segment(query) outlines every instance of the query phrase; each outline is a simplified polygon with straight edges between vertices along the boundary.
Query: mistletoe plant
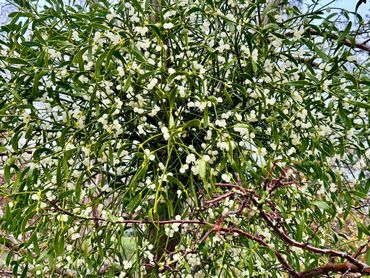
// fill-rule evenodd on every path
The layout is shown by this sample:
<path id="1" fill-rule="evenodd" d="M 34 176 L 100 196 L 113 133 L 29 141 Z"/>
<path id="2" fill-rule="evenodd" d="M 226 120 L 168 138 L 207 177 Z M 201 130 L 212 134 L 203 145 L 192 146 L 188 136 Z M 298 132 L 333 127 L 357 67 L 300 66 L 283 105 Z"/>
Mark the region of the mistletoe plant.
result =
<path id="1" fill-rule="evenodd" d="M 313 277 L 333 273 L 370 274 L 370 253 L 367 246 L 370 233 L 369 212 L 366 205 L 370 186 L 369 105 L 370 82 L 368 58 L 370 47 L 359 39 L 357 29 L 369 27 L 359 15 L 338 9 L 327 10 L 314 3 L 303 12 L 285 1 L 233 0 L 88 1 L 85 5 L 67 5 L 61 0 L 46 0 L 42 8 L 36 1 L 16 0 L 17 11 L 11 14 L 9 23 L 1 28 L 0 51 L 0 116 L 2 167 L 3 180 L 1 185 L 2 213 L 0 228 L 3 253 L 2 274 L 24 277 Z M 336 27 L 336 19 L 344 14 L 349 20 L 345 28 Z"/>

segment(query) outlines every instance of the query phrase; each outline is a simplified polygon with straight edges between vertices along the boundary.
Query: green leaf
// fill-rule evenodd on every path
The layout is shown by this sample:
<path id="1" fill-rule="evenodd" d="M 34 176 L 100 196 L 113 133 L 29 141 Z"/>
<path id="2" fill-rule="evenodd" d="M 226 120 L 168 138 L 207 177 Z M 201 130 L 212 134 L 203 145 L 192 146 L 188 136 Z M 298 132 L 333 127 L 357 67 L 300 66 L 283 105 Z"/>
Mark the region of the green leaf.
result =
<path id="1" fill-rule="evenodd" d="M 156 225 L 157 228 L 159 228 L 159 225 L 157 225 L 157 221 L 159 220 L 159 216 L 158 214 L 154 212 L 154 208 L 150 208 L 148 212 L 148 219 L 155 225 Z"/>
<path id="2" fill-rule="evenodd" d="M 205 178 L 206 174 L 206 162 L 203 158 L 201 159 L 200 159 L 198 163 L 199 163 L 199 175 L 202 179 Z"/>
<path id="3" fill-rule="evenodd" d="M 57 255 L 62 255 L 64 252 L 64 237 L 61 231 L 57 231 L 54 240 L 54 249 Z"/>
<path id="4" fill-rule="evenodd" d="M 142 14 L 144 15 L 145 14 L 141 6 L 140 2 L 136 0 L 132 0 L 132 4 L 134 8 Z"/>
<path id="5" fill-rule="evenodd" d="M 131 74 L 129 74 L 126 80 L 124 85 L 123 90 L 125 93 L 131 86 Z"/>
<path id="6" fill-rule="evenodd" d="M 360 239 L 362 238 L 361 234 L 362 236 L 362 233 L 367 234 L 365 235 L 370 236 L 370 232 L 368 228 L 363 225 L 359 220 L 356 220 L 356 222 L 358 229 L 358 238 Z"/>
<path id="7" fill-rule="evenodd" d="M 343 32 L 342 32 L 338 38 L 338 41 L 343 41 L 348 35 L 351 29 L 352 25 L 352 21 L 349 21 L 346 27 Z"/>
<path id="8" fill-rule="evenodd" d="M 99 57 L 96 62 L 95 67 L 95 76 L 97 80 L 98 78 L 98 81 L 101 77 L 101 73 L 102 65 L 106 58 L 109 53 L 109 49 L 107 52 L 106 50 L 103 54 L 102 53 Z"/>
<path id="9" fill-rule="evenodd" d="M 12 264 L 14 265 L 13 268 L 13 277 L 18 277 L 18 273 L 19 263 L 17 261 L 13 261 Z"/>
<path id="10" fill-rule="evenodd" d="M 346 128 L 346 129 L 350 129 L 352 126 L 351 121 L 348 117 L 348 112 L 341 106 L 343 105 L 339 105 L 338 108 L 339 116 L 342 121 L 344 124 Z"/>
<path id="11" fill-rule="evenodd" d="M 56 175 L 56 179 L 58 187 L 61 188 L 63 180 L 62 173 L 62 168 L 63 160 L 61 159 L 58 160 Z"/>
<path id="12" fill-rule="evenodd" d="M 142 202 L 142 194 L 141 192 L 134 196 L 134 197 L 129 203 L 126 207 L 127 211 L 131 212 L 135 212 L 134 211 Z"/>
<path id="13" fill-rule="evenodd" d="M 248 271 L 251 278 L 254 270 L 254 260 L 255 262 L 254 258 L 250 257 L 248 261 L 249 262 L 248 265 Z"/>
<path id="14" fill-rule="evenodd" d="M 88 47 L 85 47 L 81 49 L 77 52 L 73 58 L 72 62 L 75 64 L 79 64 L 79 69 L 80 71 L 84 71 L 84 62 L 82 57 L 83 55 L 86 51 L 86 50 L 90 48 L 90 46 L 86 46 Z"/>
<path id="15" fill-rule="evenodd" d="M 4 167 L 4 178 L 6 183 L 9 184 L 11 181 L 11 175 L 10 171 L 11 167 L 7 164 L 5 164 Z"/>
<path id="16" fill-rule="evenodd" d="M 197 119 L 192 119 L 194 120 L 191 120 L 182 126 L 185 128 L 191 127 L 195 127 L 200 128 L 201 124 L 201 121 Z"/>
<path id="17" fill-rule="evenodd" d="M 105 30 L 110 31 L 111 29 L 109 26 L 94 22 L 90 24 L 92 25 L 91 26 L 98 29 L 102 29 Z"/>
<path id="18" fill-rule="evenodd" d="M 296 234 L 296 238 L 298 241 L 302 241 L 303 235 L 303 231 L 305 222 L 303 218 L 302 218 L 297 228 Z"/>
<path id="19" fill-rule="evenodd" d="M 27 277 L 28 270 L 29 266 L 28 268 L 28 264 L 27 262 L 22 272 L 20 277 L 23 278 Z"/>
<path id="20" fill-rule="evenodd" d="M 345 78 L 352 82 L 356 89 L 358 86 L 358 82 L 356 78 L 351 74 L 347 72 L 344 72 L 343 74 Z"/>
<path id="21" fill-rule="evenodd" d="M 366 257 L 366 264 L 369 265 L 370 265 L 370 248 L 367 248 Z"/>
<path id="22" fill-rule="evenodd" d="M 33 14 L 31 12 L 27 12 L 17 11 L 18 12 L 13 12 L 8 15 L 10 19 L 11 18 L 16 17 L 16 16 L 20 18 L 23 17 L 33 17 Z M 15 2 L 17 2 L 16 0 Z"/>
<path id="23" fill-rule="evenodd" d="M 326 62 L 330 59 L 329 58 L 326 53 L 319 48 L 316 44 L 308 40 L 304 40 L 306 44 L 312 51 L 316 52 L 321 59 Z"/>
<path id="24" fill-rule="evenodd" d="M 20 222 L 19 228 L 22 233 L 24 233 L 26 230 L 27 223 L 29 226 L 29 221 L 36 213 L 36 203 L 31 204 L 33 205 L 28 206 L 28 207 L 25 213 L 24 213 Z"/>
<path id="25" fill-rule="evenodd" d="M 34 250 L 37 255 L 40 255 L 40 248 L 38 242 L 37 234 L 37 230 L 34 232 L 33 233 L 29 241 L 30 242 L 34 245 L 33 246 Z"/>
<path id="26" fill-rule="evenodd" d="M 133 177 L 130 183 L 131 186 L 133 191 L 135 190 L 138 182 L 146 173 L 148 169 L 148 161 L 146 160 L 144 160 L 140 168 Z"/>
<path id="27" fill-rule="evenodd" d="M 275 23 L 269 23 L 265 25 L 264 28 L 264 29 L 269 30 L 274 30 L 279 29 L 279 26 Z"/>
<path id="28" fill-rule="evenodd" d="M 21 64 L 26 65 L 30 65 L 29 62 L 23 59 L 17 58 L 7 58 L 6 61 L 11 64 L 13 65 L 14 64 L 16 65 Z"/>
<path id="29" fill-rule="evenodd" d="M 5 260 L 6 266 L 9 266 L 11 261 L 14 254 L 13 253 L 13 249 L 10 249 L 7 256 L 6 257 L 6 262 Z"/>
<path id="30" fill-rule="evenodd" d="M 368 103 L 356 101 L 350 100 L 348 102 L 353 105 L 357 107 L 362 108 L 369 110 L 370 110 L 370 104 Z"/>
<path id="31" fill-rule="evenodd" d="M 238 123 L 234 125 L 234 128 L 243 128 L 250 129 L 251 127 L 252 126 L 248 123 Z"/>
<path id="32" fill-rule="evenodd" d="M 184 190 L 186 194 L 188 194 L 186 188 L 184 186 L 176 177 L 172 176 L 168 176 L 167 179 L 172 183 L 176 184 L 178 187 L 182 189 L 183 192 Z"/>
<path id="33" fill-rule="evenodd" d="M 84 175 L 82 175 L 84 174 L 80 175 L 77 181 L 75 191 L 75 195 L 77 200 L 80 200 L 81 194 L 81 188 L 83 181 Z"/>
<path id="34" fill-rule="evenodd" d="M 315 147 L 323 154 L 327 156 L 331 156 L 330 155 L 328 148 L 324 146 L 324 148 L 322 145 L 319 140 L 317 140 L 313 138 L 312 141 Z"/>
<path id="35" fill-rule="evenodd" d="M 52 152 L 52 150 L 48 148 L 41 147 L 41 148 L 36 149 L 33 153 L 32 157 L 34 161 L 39 161 L 41 156 L 43 153 L 47 154 L 51 154 Z"/>
<path id="36" fill-rule="evenodd" d="M 40 80 L 42 77 L 46 72 L 45 71 L 41 71 L 35 75 L 33 83 L 32 92 L 32 96 L 33 98 L 37 98 L 39 95 L 39 84 Z"/>
<path id="37" fill-rule="evenodd" d="M 209 111 L 208 104 L 205 108 L 203 119 L 203 124 L 204 128 L 207 128 L 209 123 Z"/>
<path id="38" fill-rule="evenodd" d="M 173 218 L 174 216 L 174 209 L 171 201 L 167 199 L 166 202 L 167 207 L 168 215 L 169 218 Z"/>
<path id="39" fill-rule="evenodd" d="M 146 60 L 143 54 L 137 47 L 133 46 L 132 49 L 131 53 L 135 56 L 137 60 L 143 63 L 147 61 Z"/>
<path id="40" fill-rule="evenodd" d="M 323 201 L 314 201 L 312 204 L 316 206 L 320 209 L 330 212 L 334 211 L 333 210 L 332 208 L 327 202 Z"/>

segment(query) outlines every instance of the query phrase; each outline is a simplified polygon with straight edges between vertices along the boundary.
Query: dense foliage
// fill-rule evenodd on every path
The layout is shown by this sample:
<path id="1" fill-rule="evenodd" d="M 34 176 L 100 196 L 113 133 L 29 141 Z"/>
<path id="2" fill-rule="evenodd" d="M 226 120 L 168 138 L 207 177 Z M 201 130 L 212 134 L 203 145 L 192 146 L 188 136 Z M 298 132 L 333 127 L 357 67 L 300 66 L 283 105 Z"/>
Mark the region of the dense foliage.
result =
<path id="1" fill-rule="evenodd" d="M 7 249 L 3 272 L 35 277 L 136 277 L 288 277 L 310 277 L 333 272 L 370 273 L 370 253 L 366 253 L 367 238 L 370 234 L 368 211 L 363 203 L 368 199 L 370 158 L 369 107 L 370 82 L 368 57 L 370 47 L 357 41 L 352 24 L 364 28 L 365 22 L 358 14 L 341 31 L 335 26 L 337 16 L 349 16 L 348 12 L 336 9 L 329 12 L 312 4 L 305 13 L 281 1 L 214 0 L 127 1 L 91 1 L 85 6 L 65 5 L 60 0 L 46 0 L 45 7 L 37 7 L 34 1 L 19 1 L 9 23 L 1 28 L 3 36 L 0 40 L 0 127 L 2 136 L 0 150 L 7 158 L 3 166 L 4 181 L 1 190 L 4 204 L 0 227 L 3 242 Z"/>

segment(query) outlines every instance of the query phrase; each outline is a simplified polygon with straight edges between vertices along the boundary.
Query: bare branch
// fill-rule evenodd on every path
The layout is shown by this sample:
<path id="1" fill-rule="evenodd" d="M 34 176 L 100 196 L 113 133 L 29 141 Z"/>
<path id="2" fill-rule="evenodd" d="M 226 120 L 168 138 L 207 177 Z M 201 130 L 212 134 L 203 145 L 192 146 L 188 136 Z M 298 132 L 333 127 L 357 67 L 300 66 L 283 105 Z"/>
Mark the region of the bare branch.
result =
<path id="1" fill-rule="evenodd" d="M 290 266 L 281 253 L 276 250 L 272 248 L 264 241 L 260 238 L 239 229 L 233 228 L 220 228 L 220 231 L 224 232 L 228 234 L 232 234 L 234 235 L 236 234 L 241 235 L 248 238 L 269 249 L 273 251 L 275 254 L 277 258 L 282 265 L 289 273 L 292 277 L 300 277 L 298 273 L 294 270 L 292 266 Z"/>
<path id="2" fill-rule="evenodd" d="M 370 46 L 366 45 L 365 42 L 361 43 L 357 42 L 352 43 L 352 41 L 348 39 L 343 39 L 341 42 L 345 45 L 352 48 L 353 47 L 363 50 L 369 53 L 370 55 Z M 319 32 L 314 29 L 310 28 L 309 30 L 308 28 L 308 33 L 312 35 L 324 37 L 328 38 L 332 40 L 336 40 L 340 37 L 337 35 L 332 33 L 326 34 L 328 33 L 323 34 Z"/>
<path id="3" fill-rule="evenodd" d="M 328 263 L 320 267 L 311 270 L 307 270 L 299 273 L 299 277 L 316 277 L 320 275 L 328 274 L 332 272 L 339 273 L 355 273 L 364 274 L 362 275 L 370 274 L 370 269 L 369 267 L 361 269 L 356 266 L 353 264 L 347 262 L 345 263 Z"/>

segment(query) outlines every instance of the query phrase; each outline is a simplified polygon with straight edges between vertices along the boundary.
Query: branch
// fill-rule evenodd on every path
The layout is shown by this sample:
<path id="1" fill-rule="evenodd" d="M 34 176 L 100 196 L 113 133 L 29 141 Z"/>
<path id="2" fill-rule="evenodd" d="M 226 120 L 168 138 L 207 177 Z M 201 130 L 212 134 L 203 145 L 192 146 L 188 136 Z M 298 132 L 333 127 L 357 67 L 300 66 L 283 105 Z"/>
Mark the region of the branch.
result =
<path id="1" fill-rule="evenodd" d="M 293 277 L 300 277 L 298 273 L 294 270 L 292 266 L 290 266 L 281 253 L 276 250 L 272 248 L 264 241 L 260 238 L 251 234 L 248 233 L 242 230 L 234 228 L 228 228 L 220 227 L 219 230 L 226 233 L 235 235 L 236 234 L 241 235 L 248 238 L 269 249 L 273 251 L 275 254 L 277 258 L 284 268 L 288 271 L 292 278 Z"/>
<path id="2" fill-rule="evenodd" d="M 0 277 L 13 277 L 13 272 L 11 271 L 6 270 L 2 269 L 0 269 L 0 273 L 2 276 Z"/>
<path id="3" fill-rule="evenodd" d="M 333 249 L 324 249 L 320 248 L 301 242 L 299 242 L 289 237 L 285 232 L 280 229 L 272 222 L 267 214 L 262 210 L 260 210 L 260 214 L 261 216 L 267 223 L 280 237 L 283 241 L 289 245 L 297 247 L 314 253 L 333 256 L 334 257 L 340 257 L 345 259 L 354 265 L 359 269 L 362 270 L 368 268 L 368 266 L 355 258 L 344 252 L 332 250 Z"/>
<path id="4" fill-rule="evenodd" d="M 49 201 L 50 205 L 51 204 L 55 211 L 83 220 L 87 220 L 97 222 L 95 221 L 100 221 L 112 223 L 129 224 L 159 224 L 161 225 L 178 223 L 179 224 L 190 224 L 207 225 L 211 226 L 214 225 L 210 223 L 205 221 L 197 220 L 164 220 L 153 221 L 144 219 L 144 220 L 127 219 L 119 220 L 111 220 L 99 217 L 86 217 L 79 215 L 75 214 L 60 207 L 55 203 L 57 202 Z"/>
<path id="5" fill-rule="evenodd" d="M 230 189 L 232 191 L 220 195 L 204 203 L 208 205 L 214 205 L 226 198 L 234 194 L 238 194 L 242 197 L 240 207 L 233 213 L 238 214 L 242 213 L 244 207 L 248 200 L 252 200 L 257 206 L 261 217 L 274 231 L 282 240 L 285 244 L 303 249 L 313 253 L 343 258 L 348 262 L 340 263 L 329 263 L 314 269 L 305 271 L 298 273 L 288 262 L 285 258 L 282 253 L 272 247 L 261 238 L 239 229 L 232 227 L 223 227 L 222 222 L 223 218 L 229 216 L 230 214 L 223 215 L 215 224 L 200 220 L 162 220 L 156 221 L 145 219 L 141 220 L 131 219 L 125 219 L 116 221 L 99 217 L 87 217 L 75 214 L 61 207 L 55 202 L 48 201 L 55 211 L 83 220 L 92 221 L 100 221 L 113 223 L 132 224 L 159 224 L 163 225 L 176 223 L 183 224 L 208 225 L 212 228 L 200 239 L 200 243 L 204 241 L 212 232 L 216 232 L 230 234 L 234 236 L 243 236 L 274 252 L 276 257 L 284 269 L 289 273 L 290 277 L 312 277 L 333 272 L 370 274 L 370 267 L 356 258 L 362 251 L 364 247 L 362 247 L 352 256 L 347 253 L 330 249 L 319 248 L 304 242 L 300 242 L 290 237 L 281 225 L 282 223 L 279 218 L 279 212 L 276 207 L 276 204 L 270 200 L 265 200 L 264 203 L 272 209 L 272 214 L 268 213 L 263 210 L 261 204 L 262 197 L 255 190 L 242 187 L 240 184 L 224 183 L 216 183 L 216 187 L 222 187 Z M 269 191 L 285 184 L 280 180 L 288 180 L 290 184 L 292 181 L 288 179 L 285 173 L 278 179 L 273 179 L 265 186 Z M 101 273 L 106 272 L 106 266 L 101 268 Z M 171 266 L 166 264 L 165 269 Z M 151 267 L 157 267 L 152 265 Z"/>
<path id="6" fill-rule="evenodd" d="M 356 266 L 353 264 L 347 262 L 345 263 L 328 263 L 320 267 L 310 270 L 304 271 L 299 273 L 299 277 L 316 277 L 320 275 L 329 274 L 330 272 L 343 273 L 359 273 L 365 275 L 370 274 L 370 269 L 369 267 L 361 269 Z"/>
<path id="7" fill-rule="evenodd" d="M 273 251 L 281 264 L 282 264 L 283 268 L 287 270 L 292 277 L 299 277 L 299 275 L 289 264 L 285 259 L 281 253 L 276 250 L 272 248 L 265 242 L 260 238 L 239 229 L 233 228 L 222 227 L 221 224 L 222 219 L 213 224 L 204 221 L 196 220 L 163 220 L 159 221 L 139 220 L 129 219 L 117 221 L 111 221 L 103 218 L 97 217 L 85 217 L 77 215 L 66 210 L 57 205 L 56 202 L 50 201 L 49 202 L 55 210 L 61 213 L 78 218 L 85 220 L 98 221 L 102 221 L 128 224 L 126 223 L 137 224 L 169 224 L 176 223 L 185 224 L 189 224 L 208 225 L 213 227 L 202 237 L 200 242 L 204 241 L 212 232 L 224 232 L 228 234 L 236 235 L 240 235 L 244 236 Z M 241 187 L 230 184 L 218 184 L 224 186 L 235 189 L 240 192 L 247 192 L 247 190 Z M 107 267 L 103 267 L 98 273 L 104 273 L 107 271 Z M 239 192 L 233 192 L 230 195 L 238 193 Z M 236 212 L 241 212 L 242 209 L 240 209 Z M 221 197 L 226 198 L 223 194 Z M 245 207 L 241 204 L 241 208 Z"/>
<path id="8" fill-rule="evenodd" d="M 365 42 L 361 43 L 357 42 L 352 43 L 352 41 L 348 39 L 343 39 L 341 42 L 345 45 L 349 47 L 354 47 L 365 51 L 369 53 L 370 55 L 370 46 L 366 45 Z M 338 35 L 331 33 L 327 34 L 323 34 L 318 32 L 314 29 L 311 28 L 307 30 L 309 34 L 324 37 L 326 37 L 332 40 L 336 40 L 340 37 Z"/>
<path id="9" fill-rule="evenodd" d="M 360 246 L 357 250 L 353 256 L 355 258 L 356 258 L 362 254 L 363 253 L 363 249 L 369 245 L 370 241 L 370 237 L 369 237 L 366 243 Z"/>
<path id="10" fill-rule="evenodd" d="M 219 202 L 230 196 L 234 195 L 234 192 L 228 192 L 228 193 L 221 195 L 213 199 L 209 200 L 208 200 L 204 203 L 208 205 L 213 204 Z"/>
<path id="11" fill-rule="evenodd" d="M 0 243 L 1 243 L 8 248 L 11 249 L 15 251 L 19 251 L 19 248 L 20 242 L 18 242 L 16 238 L 13 235 L 4 233 L 1 230 L 0 232 Z"/>

